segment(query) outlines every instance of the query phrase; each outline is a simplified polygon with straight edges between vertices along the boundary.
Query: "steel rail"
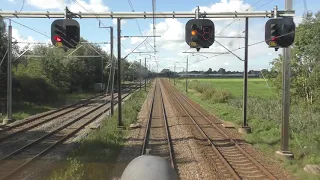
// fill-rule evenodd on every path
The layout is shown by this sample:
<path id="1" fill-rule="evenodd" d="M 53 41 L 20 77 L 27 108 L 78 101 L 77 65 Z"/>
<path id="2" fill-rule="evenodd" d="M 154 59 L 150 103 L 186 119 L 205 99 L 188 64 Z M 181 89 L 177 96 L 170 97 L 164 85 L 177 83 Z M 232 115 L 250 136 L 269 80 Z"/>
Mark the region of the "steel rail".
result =
<path id="1" fill-rule="evenodd" d="M 176 93 L 177 94 L 181 97 L 195 110 L 209 123 L 211 124 L 213 128 L 214 128 L 221 134 L 226 138 L 233 144 L 234 144 L 236 148 L 252 162 L 257 166 L 260 171 L 261 171 L 271 179 L 278 179 L 264 167 L 248 153 L 237 143 L 231 138 L 222 130 L 215 124 L 206 116 L 200 111 L 192 104 L 190 102 L 187 98 L 180 93 L 177 89 L 173 88 L 172 88 Z M 172 87 L 171 84 L 170 87 Z"/>
<path id="2" fill-rule="evenodd" d="M 62 116 L 66 114 L 74 111 L 90 103 L 90 99 L 91 100 L 100 96 L 105 95 L 103 94 L 98 94 L 88 99 L 79 101 L 77 102 L 55 110 L 50 111 L 39 116 L 28 118 L 19 123 L 10 126 L 0 126 L 0 128 L 4 127 L 2 128 L 4 129 L 0 129 L 0 134 L 7 131 L 21 126 L 29 123 L 40 119 L 53 114 L 64 110 L 68 108 L 74 107 L 78 105 L 82 105 L 78 107 L 57 115 L 53 117 L 48 119 L 48 121 L 43 121 L 43 123 L 36 124 L 35 126 L 31 126 L 29 129 L 35 127 L 52 120 L 55 118 Z M 129 86 L 133 86 L 135 84 L 129 84 Z M 3 140 L 0 136 L 0 142 Z M 27 130 L 29 130 L 28 129 L 24 129 Z M 83 104 L 80 103 L 85 103 Z M 100 97 L 99 99 L 101 99 Z"/>
<path id="3" fill-rule="evenodd" d="M 37 123 L 22 129 L 7 135 L 0 137 L 0 143 L 1 143 L 7 139 L 11 137 L 15 136 L 21 133 L 31 129 L 39 126 L 54 120 L 55 119 L 67 114 L 74 111 L 78 110 L 78 109 L 87 105 L 90 104 L 90 101 L 89 101 L 80 106 L 73 109 L 69 110 L 65 112 L 52 117 L 42 121 L 40 120 L 39 119 L 43 118 L 41 117 L 37 118 L 27 122 L 32 122 L 37 120 L 41 121 Z M 117 94 L 115 98 L 114 96 L 114 99 L 117 98 Z M 15 128 L 13 127 L 9 129 L 8 130 Z M 1 132 L 0 130 L 0 136 L 1 134 L 2 130 Z M 23 125 L 26 124 L 28 123 L 24 123 Z M 17 126 L 17 127 L 21 126 L 21 125 Z M 62 110 L 64 110 L 63 108 Z"/>
<path id="4" fill-rule="evenodd" d="M 217 148 L 208 136 L 199 125 L 196 121 L 191 115 L 177 98 L 174 94 L 174 91 L 170 88 L 172 87 L 168 87 L 170 85 L 167 85 L 167 89 L 170 93 L 173 98 L 179 105 L 183 110 L 189 118 L 197 128 L 202 135 L 207 141 L 211 146 L 213 150 L 218 157 L 223 163 L 227 168 L 228 170 L 232 175 L 235 179 L 240 180 L 242 179 L 239 175 L 226 159 Z M 175 94 L 177 94 L 176 92 Z"/>
<path id="5" fill-rule="evenodd" d="M 28 123 L 43 117 L 48 116 L 63 110 L 68 108 L 73 107 L 82 103 L 86 103 L 86 102 L 98 97 L 102 95 L 103 94 L 99 94 L 97 95 L 85 100 L 79 101 L 75 103 L 68 105 L 64 107 L 53 110 L 36 117 L 28 118 L 17 124 L 9 126 L 7 125 L 1 125 L 0 128 L 4 128 L 0 130 L 0 134 L 1 133 L 20 126 Z"/>
<path id="6" fill-rule="evenodd" d="M 159 83 L 160 87 L 160 91 L 161 101 L 163 112 L 163 114 L 165 126 L 166 133 L 169 150 L 170 158 L 170 163 L 173 169 L 176 169 L 174 161 L 173 152 L 173 148 L 171 136 L 168 124 L 167 116 L 165 107 L 164 102 L 162 90 L 161 86 Z M 161 83 L 161 81 L 158 82 Z"/>
<path id="7" fill-rule="evenodd" d="M 102 115 L 108 110 L 111 108 L 109 107 L 100 112 L 92 118 L 74 130 L 69 133 L 65 136 L 39 153 L 38 154 L 27 161 L 1 179 L 2 180 L 8 179 L 15 175 L 18 171 L 20 171 L 32 162 L 38 158 L 44 155 L 48 152 L 53 148 L 63 142 L 82 129 L 87 125 L 94 121 Z M 59 131 L 64 129 L 73 124 L 81 119 L 102 108 L 104 108 L 102 107 L 108 103 L 104 103 L 93 109 L 81 116 L 73 120 L 65 125 L 58 128 L 48 134 L 43 136 L 35 141 L 23 147 L 12 153 L 0 160 L 0 162 L 6 159 L 10 158 L 14 155 L 16 155 L 24 150 L 29 147 L 36 144 L 42 140 L 47 138 Z M 123 99 L 130 95 L 132 93 L 129 93 L 122 98 Z M 114 103 L 117 104 L 118 102 Z M 130 92 L 130 91 L 131 90 L 127 91 Z"/>
<path id="8" fill-rule="evenodd" d="M 144 155 L 146 152 L 146 148 L 148 143 L 148 139 L 150 131 L 150 127 L 154 106 L 155 97 L 157 85 L 157 81 L 156 79 L 155 86 L 152 99 L 151 108 L 149 112 L 149 117 L 147 122 L 146 131 L 145 129 L 144 139 L 141 152 L 141 155 Z"/>

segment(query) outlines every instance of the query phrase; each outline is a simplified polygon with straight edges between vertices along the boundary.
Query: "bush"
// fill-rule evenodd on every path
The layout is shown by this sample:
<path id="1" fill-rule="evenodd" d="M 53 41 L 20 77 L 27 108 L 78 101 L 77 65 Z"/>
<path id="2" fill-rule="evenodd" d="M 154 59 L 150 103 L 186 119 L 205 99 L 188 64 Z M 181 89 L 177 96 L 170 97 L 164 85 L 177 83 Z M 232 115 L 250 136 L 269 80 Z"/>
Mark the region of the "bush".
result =
<path id="1" fill-rule="evenodd" d="M 217 90 L 219 91 L 215 91 L 212 95 L 210 99 L 212 102 L 217 103 L 224 103 L 228 101 L 228 100 L 232 98 L 232 94 L 226 91 L 222 90 Z"/>
<path id="2" fill-rule="evenodd" d="M 48 102 L 56 101 L 58 97 L 59 91 L 47 83 L 44 79 L 40 78 L 34 78 L 26 76 L 17 76 L 13 78 L 13 80 L 14 98 L 19 101 L 24 101 L 37 103 Z"/>
<path id="3" fill-rule="evenodd" d="M 216 92 L 217 91 L 213 88 L 209 88 L 205 89 L 201 95 L 201 99 L 203 100 L 207 100 L 212 98 Z"/>

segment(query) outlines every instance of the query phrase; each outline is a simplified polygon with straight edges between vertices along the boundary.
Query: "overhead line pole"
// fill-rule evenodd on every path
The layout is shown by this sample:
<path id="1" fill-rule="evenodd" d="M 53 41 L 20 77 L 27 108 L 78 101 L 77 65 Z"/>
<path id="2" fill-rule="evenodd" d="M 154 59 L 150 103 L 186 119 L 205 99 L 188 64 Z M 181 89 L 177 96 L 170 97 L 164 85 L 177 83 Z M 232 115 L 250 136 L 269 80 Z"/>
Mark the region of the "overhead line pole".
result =
<path id="1" fill-rule="evenodd" d="M 283 70 L 283 74 L 282 76 L 283 80 L 282 97 L 282 118 L 281 139 L 281 150 L 276 152 L 276 155 L 280 156 L 282 158 L 287 158 L 291 159 L 295 157 L 293 153 L 289 151 L 289 127 L 290 107 L 290 73 L 291 69 L 290 62 L 291 57 L 290 48 L 283 48 L 283 64 L 282 66 Z M 285 0 L 285 9 L 290 11 L 291 9 L 292 11 L 292 0 Z"/>
<path id="2" fill-rule="evenodd" d="M 248 45 L 249 22 L 249 18 L 246 18 L 245 21 L 245 51 L 244 66 L 244 70 L 243 75 L 244 79 L 243 86 L 243 123 L 242 127 L 240 127 L 238 131 L 245 134 L 247 133 L 251 133 L 251 129 L 248 125 L 247 120 L 247 107 L 248 83 Z"/>
<path id="3" fill-rule="evenodd" d="M 3 125 L 7 124 L 13 121 L 12 114 L 12 29 L 11 20 L 9 20 L 8 35 L 8 52 L 7 69 L 7 114 L 5 118 L 3 120 Z"/>
<path id="4" fill-rule="evenodd" d="M 115 69 L 114 64 L 115 66 L 115 61 L 113 51 L 113 28 L 111 25 L 110 30 L 110 40 L 111 44 L 110 46 L 111 62 L 111 80 L 112 78 L 111 83 L 111 115 L 115 114 L 114 113 L 114 85 Z"/>
<path id="5" fill-rule="evenodd" d="M 118 40 L 117 44 L 118 56 L 118 69 L 117 73 L 118 79 L 117 78 L 118 82 L 118 125 L 119 127 L 123 126 L 122 119 L 122 106 L 121 89 L 121 18 L 117 18 L 117 40 Z"/>
<path id="6" fill-rule="evenodd" d="M 144 77 L 146 78 L 144 78 L 145 80 L 145 85 L 144 83 L 145 91 L 146 91 L 147 75 L 148 73 L 146 73 Z M 147 64 L 146 63 L 146 59 L 148 58 L 145 58 L 145 66 L 146 72 L 148 72 Z"/>
<path id="7" fill-rule="evenodd" d="M 140 85 L 139 89 L 141 90 L 142 83 L 141 78 L 141 58 L 140 60 L 139 73 L 139 79 Z"/>
<path id="8" fill-rule="evenodd" d="M 176 62 L 174 65 L 174 85 L 176 85 L 175 82 L 175 76 L 176 66 Z"/>
<path id="9" fill-rule="evenodd" d="M 188 58 L 187 56 L 186 65 L 186 94 L 188 91 Z"/>

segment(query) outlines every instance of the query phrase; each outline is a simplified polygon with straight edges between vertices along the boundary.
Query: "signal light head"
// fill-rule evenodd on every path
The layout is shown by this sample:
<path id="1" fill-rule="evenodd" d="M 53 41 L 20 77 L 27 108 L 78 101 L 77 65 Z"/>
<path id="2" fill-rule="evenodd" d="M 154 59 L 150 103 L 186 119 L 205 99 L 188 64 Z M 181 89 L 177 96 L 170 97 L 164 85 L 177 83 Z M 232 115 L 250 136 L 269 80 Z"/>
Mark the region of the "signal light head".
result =
<path id="1" fill-rule="evenodd" d="M 277 37 L 272 37 L 271 40 L 273 41 L 275 41 L 279 38 Z"/>
<path id="2" fill-rule="evenodd" d="M 197 31 L 196 30 L 192 30 L 191 32 L 191 36 L 192 34 L 193 36 L 197 34 Z"/>
<path id="3" fill-rule="evenodd" d="M 58 36 L 54 36 L 54 40 L 57 42 L 62 42 L 62 38 Z"/>

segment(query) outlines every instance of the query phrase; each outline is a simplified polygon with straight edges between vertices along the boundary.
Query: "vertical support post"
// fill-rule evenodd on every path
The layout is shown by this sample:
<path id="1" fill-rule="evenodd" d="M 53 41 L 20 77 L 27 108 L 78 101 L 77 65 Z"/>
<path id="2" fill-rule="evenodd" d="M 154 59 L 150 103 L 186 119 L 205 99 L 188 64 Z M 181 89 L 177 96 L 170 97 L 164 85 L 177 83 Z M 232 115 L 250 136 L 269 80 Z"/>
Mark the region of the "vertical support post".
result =
<path id="1" fill-rule="evenodd" d="M 289 125 L 290 105 L 290 70 L 291 72 L 290 61 L 291 57 L 290 56 L 290 48 L 283 48 L 283 59 L 284 57 L 283 64 L 283 81 L 282 108 L 282 118 L 281 139 L 281 151 L 277 151 L 276 154 L 277 155 L 282 158 L 289 159 L 291 159 L 295 156 L 289 150 Z M 292 10 L 292 0 L 285 0 L 285 9 L 288 10 Z"/>
<path id="2" fill-rule="evenodd" d="M 141 90 L 142 83 L 141 74 L 141 58 L 140 60 L 139 73 L 139 79 L 140 85 L 139 89 Z"/>
<path id="3" fill-rule="evenodd" d="M 118 126 L 123 126 L 122 119 L 122 105 L 121 88 L 121 19 L 119 18 L 117 18 L 117 41 L 118 59 L 118 69 L 117 73 L 118 77 Z"/>
<path id="4" fill-rule="evenodd" d="M 8 54 L 7 65 L 7 114 L 5 118 L 3 120 L 3 125 L 10 123 L 12 120 L 13 122 L 12 113 L 12 31 L 11 20 L 9 20 L 8 35 L 8 51 L 7 56 Z"/>
<path id="5" fill-rule="evenodd" d="M 249 27 L 248 29 L 249 23 L 249 19 L 250 18 L 246 17 L 245 22 L 245 51 L 244 66 L 244 70 L 243 75 L 244 79 L 243 88 L 243 123 L 242 127 L 240 127 L 238 131 L 241 133 L 251 133 L 251 129 L 248 125 L 247 120 L 247 104 L 248 86 L 248 33 Z"/>
<path id="6" fill-rule="evenodd" d="M 146 61 L 146 57 L 145 60 L 145 67 L 146 71 L 144 80 L 146 81 L 144 82 L 145 84 L 144 83 L 145 91 L 146 91 L 147 75 L 148 73 L 147 74 L 148 71 Z"/>
<path id="7" fill-rule="evenodd" d="M 110 46 L 111 62 L 111 88 L 110 92 L 111 90 L 111 115 L 115 114 L 114 113 L 114 79 L 115 75 L 114 70 L 115 72 L 115 66 L 114 68 L 115 63 L 113 51 L 113 27 L 110 27 Z"/>
<path id="8" fill-rule="evenodd" d="M 187 56 L 186 65 L 186 92 L 188 92 L 188 58 Z"/>
<path id="9" fill-rule="evenodd" d="M 174 64 L 174 85 L 176 85 L 175 82 L 175 74 L 176 68 L 176 64 Z"/>
<path id="10" fill-rule="evenodd" d="M 103 81 L 104 77 L 103 79 L 103 65 L 104 65 L 103 61 L 103 57 L 101 56 L 100 55 L 101 61 L 101 80 L 102 86 L 104 82 Z M 103 85 L 102 88 L 103 90 Z"/>
<path id="11" fill-rule="evenodd" d="M 106 91 L 106 96 L 105 103 L 107 103 L 107 97 L 110 92 L 109 91 L 109 86 L 111 81 L 112 73 L 111 75 L 112 71 L 111 73 L 112 69 L 110 67 L 110 73 L 108 79 L 108 83 L 105 84 L 107 84 Z M 111 66 L 112 61 L 110 64 Z M 108 64 L 107 68 L 109 66 Z"/>

